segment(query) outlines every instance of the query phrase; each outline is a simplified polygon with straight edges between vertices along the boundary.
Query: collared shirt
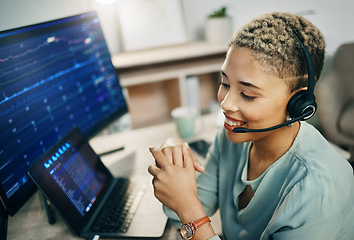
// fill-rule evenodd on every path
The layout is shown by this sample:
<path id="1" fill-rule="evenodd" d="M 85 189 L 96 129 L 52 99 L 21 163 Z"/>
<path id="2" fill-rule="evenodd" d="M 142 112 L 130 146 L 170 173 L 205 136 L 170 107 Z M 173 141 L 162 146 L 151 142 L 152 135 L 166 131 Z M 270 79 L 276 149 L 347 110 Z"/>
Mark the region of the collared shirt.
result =
<path id="1" fill-rule="evenodd" d="M 237 239 L 241 240 L 272 239 L 297 240 L 302 239 L 317 240 L 354 240 L 354 177 L 352 167 L 326 140 L 314 127 L 303 121 L 297 136 L 289 150 L 269 167 L 263 174 L 250 182 L 247 177 L 248 169 L 249 153 L 251 146 L 250 142 L 236 144 L 232 143 L 226 138 L 224 129 L 220 131 L 208 154 L 208 161 L 206 165 L 206 171 L 198 176 L 198 196 L 208 216 L 212 216 L 219 208 L 222 222 L 223 239 Z M 247 185 L 251 185 L 254 195 L 246 207 L 240 210 L 238 204 L 239 196 Z M 165 208 L 166 213 L 170 218 L 178 219 L 175 214 Z M 217 235 L 211 239 L 220 239 Z"/>

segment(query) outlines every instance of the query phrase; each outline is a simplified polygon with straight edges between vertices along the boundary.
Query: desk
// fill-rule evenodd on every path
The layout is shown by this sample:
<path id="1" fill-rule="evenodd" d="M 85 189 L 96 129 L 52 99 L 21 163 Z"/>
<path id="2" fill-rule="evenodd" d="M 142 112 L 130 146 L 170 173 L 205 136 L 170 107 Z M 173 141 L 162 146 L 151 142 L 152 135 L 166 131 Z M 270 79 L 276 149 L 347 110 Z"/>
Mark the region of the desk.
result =
<path id="1" fill-rule="evenodd" d="M 167 137 L 176 137 L 177 133 L 176 128 L 173 122 L 138 129 L 131 131 L 96 137 L 90 140 L 91 145 L 97 153 L 112 149 L 122 145 L 126 148 L 123 151 L 102 157 L 102 160 L 115 176 L 140 175 L 146 175 L 148 166 L 155 162 L 148 150 L 149 146 L 159 146 Z M 39 193 L 37 192 L 20 210 L 15 216 L 9 218 L 8 240 L 12 240 L 16 239 L 20 240 L 29 239 L 44 240 L 55 239 L 63 239 L 68 240 L 73 239 L 77 239 L 71 232 L 57 214 L 55 225 L 50 225 L 47 220 L 46 214 L 41 204 Z M 195 138 L 213 141 L 217 131 L 216 122 L 216 115 L 212 114 L 203 116 L 204 128 L 205 130 Z M 168 223 L 164 234 L 160 240 L 171 240 L 180 239 L 176 228 L 172 226 Z M 219 226 L 218 216 L 215 216 L 212 222 L 216 228 Z M 130 161 L 130 164 L 123 163 Z"/>

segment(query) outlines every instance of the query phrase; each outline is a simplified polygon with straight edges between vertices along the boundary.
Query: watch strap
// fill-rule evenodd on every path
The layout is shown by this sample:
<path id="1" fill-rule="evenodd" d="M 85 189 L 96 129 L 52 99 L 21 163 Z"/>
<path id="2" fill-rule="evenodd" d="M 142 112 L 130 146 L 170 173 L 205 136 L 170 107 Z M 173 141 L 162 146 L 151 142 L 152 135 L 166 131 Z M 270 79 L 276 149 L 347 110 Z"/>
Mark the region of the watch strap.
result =
<path id="1" fill-rule="evenodd" d="M 197 230 L 203 225 L 209 222 L 211 222 L 211 219 L 207 216 L 205 216 L 191 223 L 195 229 L 196 230 Z"/>

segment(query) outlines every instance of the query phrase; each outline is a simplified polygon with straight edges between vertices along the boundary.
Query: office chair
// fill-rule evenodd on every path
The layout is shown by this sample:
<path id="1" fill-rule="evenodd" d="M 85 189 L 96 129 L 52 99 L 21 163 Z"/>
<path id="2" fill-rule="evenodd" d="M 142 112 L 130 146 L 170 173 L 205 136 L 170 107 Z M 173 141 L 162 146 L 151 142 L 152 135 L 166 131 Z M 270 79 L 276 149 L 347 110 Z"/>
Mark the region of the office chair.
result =
<path id="1" fill-rule="evenodd" d="M 354 157 L 354 42 L 341 45 L 334 54 L 332 62 L 332 67 L 328 74 L 319 80 L 316 87 L 316 93 L 318 104 L 318 117 L 323 133 L 327 139 L 337 145 L 349 150 L 350 154 L 350 158 L 349 160 L 353 167 Z"/>

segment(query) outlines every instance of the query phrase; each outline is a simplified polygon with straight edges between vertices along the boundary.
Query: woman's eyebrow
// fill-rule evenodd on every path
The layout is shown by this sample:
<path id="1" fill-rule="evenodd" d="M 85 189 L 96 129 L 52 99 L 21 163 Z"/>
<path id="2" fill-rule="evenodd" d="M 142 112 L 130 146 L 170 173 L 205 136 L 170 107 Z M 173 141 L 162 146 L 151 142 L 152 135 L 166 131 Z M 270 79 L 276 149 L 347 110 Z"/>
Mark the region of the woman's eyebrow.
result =
<path id="1" fill-rule="evenodd" d="M 261 89 L 257 86 L 249 82 L 241 81 L 240 80 L 240 84 L 244 85 L 244 86 L 256 89 L 260 90 Z"/>
<path id="2" fill-rule="evenodd" d="M 255 85 L 250 82 L 243 81 L 239 81 L 240 83 L 241 84 L 247 87 L 248 87 L 259 90 L 262 88 L 259 88 L 259 87 Z M 226 78 L 228 79 L 228 77 L 226 73 L 222 70 L 220 70 L 221 75 L 222 75 Z"/>

